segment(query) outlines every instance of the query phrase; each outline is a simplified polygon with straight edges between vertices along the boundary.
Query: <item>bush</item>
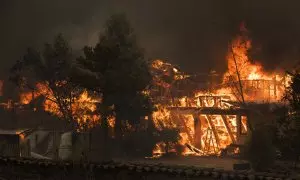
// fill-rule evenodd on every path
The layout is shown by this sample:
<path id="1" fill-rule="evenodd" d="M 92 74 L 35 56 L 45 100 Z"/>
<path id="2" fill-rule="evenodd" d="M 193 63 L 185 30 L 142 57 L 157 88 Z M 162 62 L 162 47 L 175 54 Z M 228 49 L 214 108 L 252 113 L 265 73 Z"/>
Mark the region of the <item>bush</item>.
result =
<path id="1" fill-rule="evenodd" d="M 185 146 L 182 145 L 177 143 L 175 146 L 175 148 L 177 155 L 182 155 L 185 149 Z"/>
<path id="2" fill-rule="evenodd" d="M 252 131 L 247 142 L 246 142 L 244 151 L 243 153 L 245 157 L 251 164 L 253 169 L 258 170 L 263 170 L 269 168 L 273 163 L 275 159 L 276 155 L 276 150 L 273 144 L 272 140 L 272 136 L 271 132 L 269 128 L 265 126 L 259 127 Z"/>
<path id="3" fill-rule="evenodd" d="M 159 136 L 158 137 L 160 142 L 162 142 L 166 145 L 165 147 L 165 151 L 167 155 L 171 149 L 174 148 L 178 141 L 179 141 L 180 137 L 179 133 L 179 129 L 175 128 L 164 128 L 158 132 Z"/>
<path id="4" fill-rule="evenodd" d="M 141 130 L 139 131 L 131 132 L 126 135 L 123 140 L 123 144 L 122 149 L 126 156 L 137 157 L 148 157 L 152 156 L 152 152 L 155 146 L 158 141 L 157 138 L 154 133 L 150 130 Z"/>

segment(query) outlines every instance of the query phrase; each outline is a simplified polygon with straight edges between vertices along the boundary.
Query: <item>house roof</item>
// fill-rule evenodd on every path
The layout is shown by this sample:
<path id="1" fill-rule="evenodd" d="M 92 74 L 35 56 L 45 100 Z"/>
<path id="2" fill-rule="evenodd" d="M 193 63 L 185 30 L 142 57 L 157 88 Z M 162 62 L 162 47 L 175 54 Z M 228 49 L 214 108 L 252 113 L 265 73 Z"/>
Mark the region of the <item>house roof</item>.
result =
<path id="1" fill-rule="evenodd" d="M 0 129 L 0 134 L 11 135 L 18 134 L 22 134 L 26 132 L 28 130 L 26 129 L 22 129 L 8 130 Z"/>

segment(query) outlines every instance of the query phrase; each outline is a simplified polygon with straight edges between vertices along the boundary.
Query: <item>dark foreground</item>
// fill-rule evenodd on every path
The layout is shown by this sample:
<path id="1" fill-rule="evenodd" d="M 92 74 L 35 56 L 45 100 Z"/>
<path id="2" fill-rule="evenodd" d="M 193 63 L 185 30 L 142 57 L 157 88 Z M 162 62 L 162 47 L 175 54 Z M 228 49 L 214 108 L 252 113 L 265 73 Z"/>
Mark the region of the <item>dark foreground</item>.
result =
<path id="1" fill-rule="evenodd" d="M 146 161 L 137 162 L 139 161 L 131 162 L 117 162 L 113 161 L 100 163 L 79 163 L 43 160 L 27 159 L 21 159 L 0 157 L 0 179 L 15 180 L 26 180 L 37 179 L 42 180 L 44 179 L 51 180 L 57 179 L 84 180 L 82 179 L 91 180 L 97 179 L 102 180 L 140 180 L 144 179 L 151 180 L 162 180 L 173 179 L 177 180 L 192 179 L 204 179 L 202 180 L 218 179 L 288 179 L 289 175 L 283 172 L 271 173 L 266 172 L 262 173 L 248 172 L 228 170 L 224 170 L 212 168 L 206 168 L 194 166 L 183 165 L 176 165 L 168 163 L 158 163 L 158 161 Z"/>

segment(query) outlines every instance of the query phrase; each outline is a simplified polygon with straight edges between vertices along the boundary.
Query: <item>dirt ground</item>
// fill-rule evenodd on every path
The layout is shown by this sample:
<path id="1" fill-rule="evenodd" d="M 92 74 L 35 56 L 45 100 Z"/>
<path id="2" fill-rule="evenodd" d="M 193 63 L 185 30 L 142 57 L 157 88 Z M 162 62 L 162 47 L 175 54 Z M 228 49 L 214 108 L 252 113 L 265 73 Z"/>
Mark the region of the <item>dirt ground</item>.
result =
<path id="1" fill-rule="evenodd" d="M 228 170 L 233 170 L 233 164 L 235 163 L 239 163 L 246 162 L 241 160 L 229 158 L 209 157 L 178 157 L 174 158 L 166 158 L 146 159 L 129 159 L 127 160 L 132 162 L 147 163 L 160 163 L 166 165 L 176 165 L 191 166 L 203 168 L 210 168 Z"/>

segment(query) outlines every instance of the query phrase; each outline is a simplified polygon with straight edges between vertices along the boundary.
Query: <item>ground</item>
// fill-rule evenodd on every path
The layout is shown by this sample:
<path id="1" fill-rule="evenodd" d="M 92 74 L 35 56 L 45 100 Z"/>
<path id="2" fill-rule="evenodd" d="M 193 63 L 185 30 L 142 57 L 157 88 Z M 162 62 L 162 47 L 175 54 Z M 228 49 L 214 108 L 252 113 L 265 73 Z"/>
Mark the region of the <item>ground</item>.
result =
<path id="1" fill-rule="evenodd" d="M 140 160 L 142 159 L 136 159 L 134 160 L 130 159 L 131 163 L 133 161 L 139 162 L 152 163 L 161 163 L 167 165 L 176 165 L 193 166 L 203 168 L 210 168 L 228 170 L 233 170 L 233 164 L 237 163 L 246 162 L 241 160 L 229 158 L 209 157 L 177 157 L 175 158 L 166 158 L 150 159 L 146 159 Z"/>

